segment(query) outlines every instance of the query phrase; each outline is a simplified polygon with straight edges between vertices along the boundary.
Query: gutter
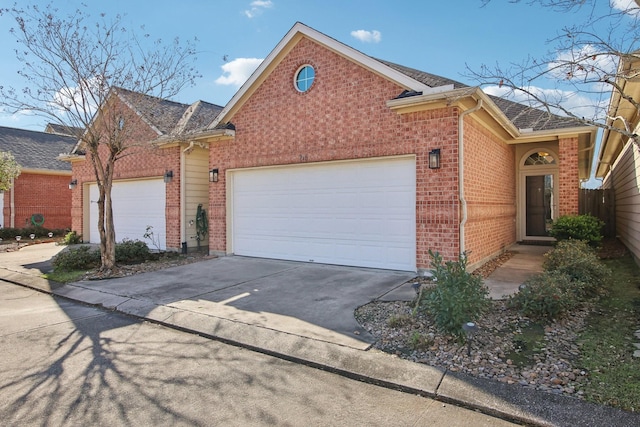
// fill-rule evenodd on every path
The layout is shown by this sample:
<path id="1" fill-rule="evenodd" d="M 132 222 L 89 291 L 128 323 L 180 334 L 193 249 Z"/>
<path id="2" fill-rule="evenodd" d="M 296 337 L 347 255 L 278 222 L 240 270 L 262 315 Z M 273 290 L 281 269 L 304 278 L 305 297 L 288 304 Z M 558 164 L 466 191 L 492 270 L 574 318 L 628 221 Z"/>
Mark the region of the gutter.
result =
<path id="1" fill-rule="evenodd" d="M 461 205 L 461 219 L 459 227 L 459 244 L 460 254 L 465 253 L 465 226 L 468 219 L 467 206 L 464 189 L 464 117 L 467 115 L 477 111 L 483 106 L 483 99 L 478 99 L 476 106 L 468 110 L 462 112 L 459 117 L 458 126 L 458 147 L 459 191 L 459 198 Z"/>

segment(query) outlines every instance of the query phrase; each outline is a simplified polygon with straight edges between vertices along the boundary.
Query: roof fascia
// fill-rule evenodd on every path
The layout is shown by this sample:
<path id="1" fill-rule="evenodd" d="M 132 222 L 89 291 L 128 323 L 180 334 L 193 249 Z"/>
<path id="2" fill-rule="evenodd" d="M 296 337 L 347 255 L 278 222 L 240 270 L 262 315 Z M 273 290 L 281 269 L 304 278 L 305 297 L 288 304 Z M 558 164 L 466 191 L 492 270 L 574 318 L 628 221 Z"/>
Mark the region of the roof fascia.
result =
<path id="1" fill-rule="evenodd" d="M 218 124 L 228 121 L 233 114 L 266 78 L 287 53 L 304 37 L 322 45 L 340 55 L 359 64 L 377 74 L 397 84 L 407 90 L 422 92 L 426 92 L 432 89 L 428 86 L 354 49 L 324 34 L 301 23 L 297 22 L 262 62 L 250 77 L 236 93 L 216 118 L 208 127 L 208 129 L 215 128 Z"/>
<path id="2" fill-rule="evenodd" d="M 21 168 L 21 173 L 27 173 L 41 175 L 65 176 L 71 176 L 73 171 L 67 170 L 49 169 L 35 168 Z"/>
<path id="3" fill-rule="evenodd" d="M 494 132 L 509 144 L 514 144 L 549 141 L 551 139 L 557 139 L 587 134 L 591 134 L 591 141 L 595 140 L 597 128 L 593 126 L 585 126 L 535 131 L 529 131 L 517 128 L 495 103 L 478 87 L 470 87 L 441 92 L 431 93 L 396 99 L 387 101 L 387 106 L 399 114 L 454 105 L 459 107 L 463 111 L 473 107 L 480 98 L 483 102 L 482 109 L 474 114 L 486 123 L 490 121 L 498 125 L 505 132 L 501 134 Z M 484 112 L 485 118 L 481 118 Z"/>
<path id="4" fill-rule="evenodd" d="M 451 90 L 439 91 L 403 98 L 394 99 L 387 101 L 387 106 L 399 114 L 404 114 L 409 112 L 439 108 L 443 106 L 458 106 L 463 111 L 473 107 L 480 98 L 483 102 L 482 111 L 489 115 L 491 119 L 499 124 L 510 138 L 517 138 L 520 132 L 513 124 L 486 94 L 478 87 L 467 87 Z M 466 105 L 469 100 L 473 101 L 473 105 Z M 479 111 L 473 114 L 479 114 Z"/>
<path id="5" fill-rule="evenodd" d="M 160 148 L 168 148 L 179 145 L 182 143 L 196 142 L 203 143 L 217 142 L 225 140 L 231 140 L 235 138 L 236 131 L 232 129 L 216 129 L 212 130 L 207 130 L 196 134 L 179 136 L 172 136 L 160 138 L 154 141 L 153 143 Z"/>
<path id="6" fill-rule="evenodd" d="M 55 159 L 62 161 L 64 161 L 72 163 L 76 162 L 83 161 L 86 159 L 86 155 L 70 154 L 61 154 Z"/>
<path id="7" fill-rule="evenodd" d="M 596 178 L 604 178 L 610 170 L 619 155 L 623 150 L 625 144 L 623 135 L 618 132 L 607 129 L 605 129 L 602 136 L 602 142 L 598 154 L 598 164 L 596 170 Z M 619 91 L 612 90 L 608 111 L 607 125 L 612 126 L 616 123 L 613 118 L 621 116 L 627 121 L 631 121 L 636 112 L 629 109 L 624 109 L 620 111 L 620 105 L 623 101 Z M 616 83 L 621 86 L 622 92 L 626 94 L 631 94 L 634 99 L 640 99 L 640 83 L 636 80 L 617 79 Z M 637 59 L 634 61 L 628 61 L 621 63 L 618 69 L 618 75 L 622 74 L 630 70 L 633 65 L 639 62 Z M 632 123 L 634 126 L 634 130 L 637 129 L 638 123 Z"/>

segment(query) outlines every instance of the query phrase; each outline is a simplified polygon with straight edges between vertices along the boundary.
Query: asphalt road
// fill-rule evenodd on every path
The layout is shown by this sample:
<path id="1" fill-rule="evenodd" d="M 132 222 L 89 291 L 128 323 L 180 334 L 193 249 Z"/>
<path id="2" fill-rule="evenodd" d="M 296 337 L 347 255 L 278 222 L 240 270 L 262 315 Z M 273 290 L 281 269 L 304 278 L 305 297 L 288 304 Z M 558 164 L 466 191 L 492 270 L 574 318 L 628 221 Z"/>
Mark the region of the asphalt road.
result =
<path id="1" fill-rule="evenodd" d="M 467 409 L 345 378 L 338 375 L 213 341 L 191 334 L 136 320 L 110 312 L 74 303 L 0 281 L 0 419 L 5 426 L 58 425 L 163 426 L 171 425 L 212 426 L 290 425 L 295 426 L 329 425 L 334 426 L 504 426 L 512 424 Z"/>

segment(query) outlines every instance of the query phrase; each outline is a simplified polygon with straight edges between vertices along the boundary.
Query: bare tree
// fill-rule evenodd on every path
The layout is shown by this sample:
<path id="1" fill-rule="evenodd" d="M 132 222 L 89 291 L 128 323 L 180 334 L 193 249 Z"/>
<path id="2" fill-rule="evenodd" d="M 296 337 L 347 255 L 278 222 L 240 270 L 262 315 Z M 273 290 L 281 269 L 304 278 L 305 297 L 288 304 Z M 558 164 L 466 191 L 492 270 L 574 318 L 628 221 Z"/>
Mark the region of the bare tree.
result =
<path id="1" fill-rule="evenodd" d="M 640 104 L 624 83 L 638 79 L 640 72 L 640 0 L 616 0 L 606 3 L 596 0 L 527 0 L 527 4 L 551 8 L 560 13 L 566 13 L 567 21 L 572 23 L 563 28 L 549 40 L 550 50 L 546 56 L 538 58 L 528 57 L 521 62 L 507 65 L 482 66 L 476 71 L 467 65 L 467 74 L 494 95 L 528 103 L 533 108 L 542 109 L 551 114 L 559 114 L 574 118 L 585 124 L 620 133 L 629 138 L 640 148 L 640 140 L 628 118 L 638 112 Z M 623 107 L 632 109 L 634 114 L 609 114 L 609 102 L 612 94 L 624 101 Z M 573 22 L 578 15 L 583 17 L 581 22 Z M 492 0 L 483 0 L 485 6 Z M 511 0 L 516 4 L 520 0 Z"/>
<path id="2" fill-rule="evenodd" d="M 64 15 L 51 4 L 45 7 L 34 6 L 20 7 L 17 2 L 12 8 L 0 9 L 0 15 L 14 18 L 16 26 L 10 30 L 18 43 L 15 53 L 23 67 L 19 73 L 25 81 L 25 87 L 20 89 L 0 87 L 0 102 L 15 112 L 30 111 L 60 125 L 84 129 L 79 145 L 87 152 L 91 160 L 99 192 L 98 207 L 98 226 L 100 238 L 101 270 L 108 273 L 115 265 L 115 237 L 111 193 L 115 164 L 130 147 L 126 144 L 129 123 L 117 109 L 108 109 L 106 105 L 114 90 L 121 88 L 162 99 L 174 96 L 185 86 L 193 84 L 198 75 L 193 66 L 195 55 L 194 41 L 182 42 L 177 38 L 168 43 L 151 39 L 147 33 L 140 37 L 127 28 L 121 15 L 110 18 L 103 14 L 96 20 L 92 20 L 85 5 L 71 13 Z"/>

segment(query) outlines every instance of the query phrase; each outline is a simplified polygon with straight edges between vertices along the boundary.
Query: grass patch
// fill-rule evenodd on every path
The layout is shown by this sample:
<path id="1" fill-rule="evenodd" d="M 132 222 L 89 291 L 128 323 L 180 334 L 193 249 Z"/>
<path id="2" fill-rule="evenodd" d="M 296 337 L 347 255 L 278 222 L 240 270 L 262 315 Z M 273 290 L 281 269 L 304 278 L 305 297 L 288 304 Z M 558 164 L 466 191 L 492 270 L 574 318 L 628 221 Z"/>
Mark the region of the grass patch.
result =
<path id="1" fill-rule="evenodd" d="M 71 271 L 55 271 L 48 273 L 44 274 L 43 277 L 49 280 L 54 281 L 60 283 L 68 283 L 78 281 L 85 273 L 86 275 L 86 270 L 73 270 Z"/>
<path id="2" fill-rule="evenodd" d="M 640 270 L 629 255 L 622 258 L 604 261 L 606 265 L 612 270 L 613 274 L 607 285 L 608 295 L 602 298 L 598 304 L 598 310 L 588 318 L 587 327 L 578 339 L 582 356 L 579 362 L 590 375 L 590 381 L 582 387 L 586 398 L 591 401 L 632 411 L 640 411 L 640 358 L 633 358 L 634 347 L 632 343 L 640 341 L 634 338 L 634 331 L 640 329 Z"/>

